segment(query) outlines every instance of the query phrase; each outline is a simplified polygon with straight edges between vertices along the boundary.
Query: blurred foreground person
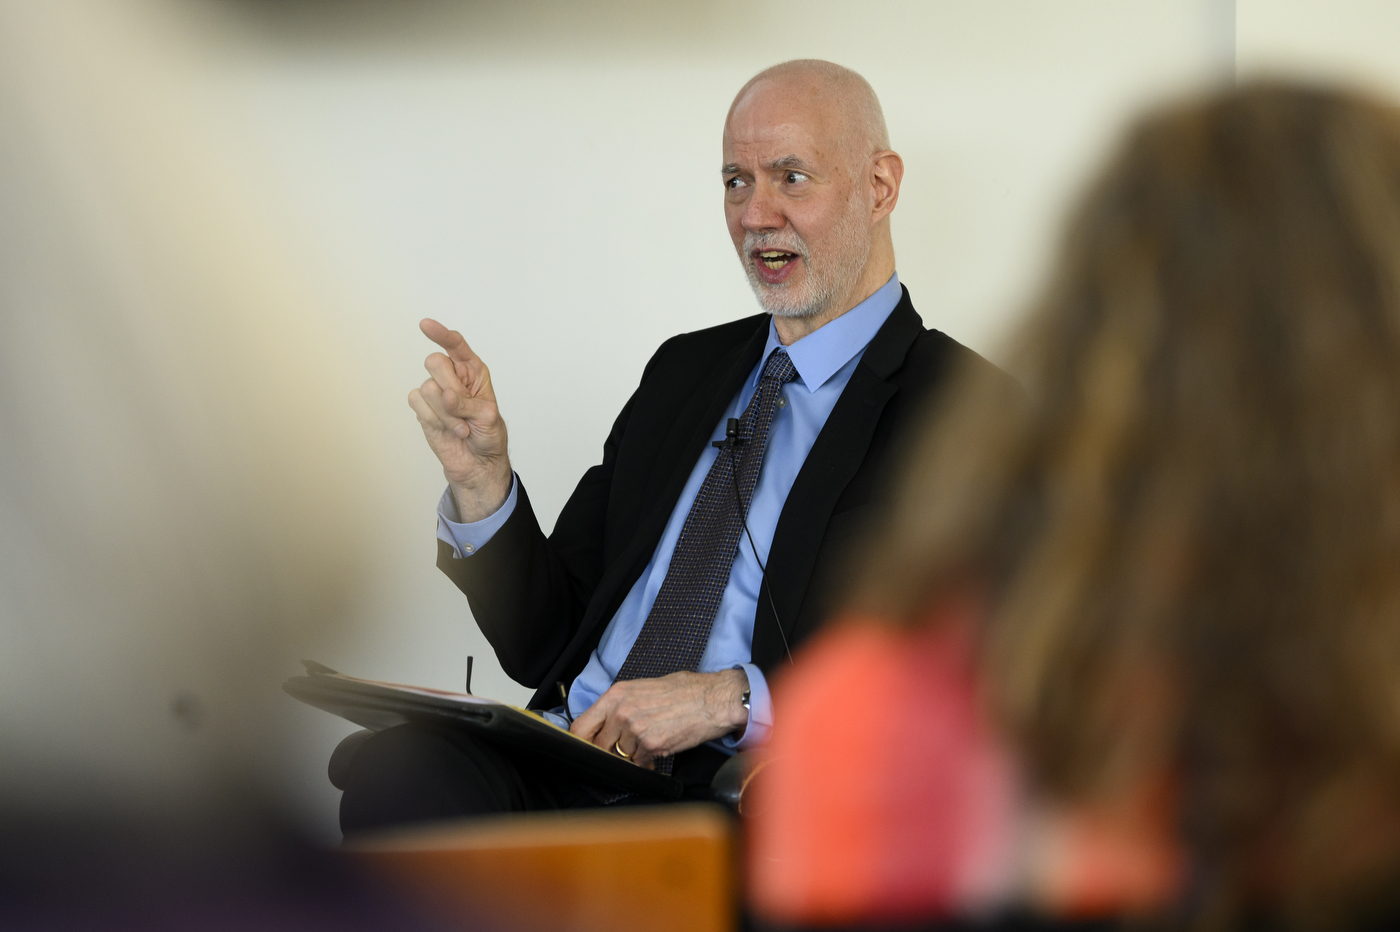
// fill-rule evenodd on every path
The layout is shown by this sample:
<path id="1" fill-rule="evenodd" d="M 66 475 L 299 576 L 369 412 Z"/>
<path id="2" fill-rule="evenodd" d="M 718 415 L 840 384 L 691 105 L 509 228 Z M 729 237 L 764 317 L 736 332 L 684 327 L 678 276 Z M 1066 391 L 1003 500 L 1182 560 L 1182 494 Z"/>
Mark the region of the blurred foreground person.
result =
<path id="1" fill-rule="evenodd" d="M 289 813 L 306 804 L 293 775 L 304 735 L 286 725 L 295 706 L 277 687 L 309 636 L 329 632 L 360 590 L 366 564 L 364 520 L 340 507 L 348 495 L 368 485 L 351 415 L 355 403 L 326 386 L 355 382 L 335 352 L 304 353 L 331 302 L 302 280 L 277 242 L 275 218 L 258 214 L 259 194 L 239 185 L 235 145 L 221 138 L 190 62 L 208 57 L 169 4 L 139 0 L 0 1 L 0 438 L 0 929 L 422 928 L 414 910 L 340 858 L 303 840 Z M 315 454 L 330 447 L 340 468 L 328 477 Z"/>
<path id="2" fill-rule="evenodd" d="M 1139 123 L 1073 218 L 1054 276 L 1013 360 L 1032 400 L 1018 409 L 998 383 L 972 375 L 927 431 L 848 600 L 848 623 L 817 641 L 778 692 L 786 715 L 752 799 L 751 897 L 761 918 L 786 925 L 862 924 L 1023 910 L 1062 920 L 1130 916 L 1190 927 L 1366 928 L 1400 921 L 1400 407 L 1400 116 L 1390 106 L 1345 92 L 1265 83 L 1163 110 Z"/>

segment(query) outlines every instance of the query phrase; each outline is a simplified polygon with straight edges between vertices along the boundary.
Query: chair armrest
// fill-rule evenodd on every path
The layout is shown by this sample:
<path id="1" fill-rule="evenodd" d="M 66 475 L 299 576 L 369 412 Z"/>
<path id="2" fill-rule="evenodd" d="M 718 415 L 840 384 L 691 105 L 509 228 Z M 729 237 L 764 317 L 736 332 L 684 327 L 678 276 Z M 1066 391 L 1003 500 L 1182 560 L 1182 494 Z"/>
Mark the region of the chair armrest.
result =
<path id="1" fill-rule="evenodd" d="M 743 793 L 755 770 L 755 759 L 752 752 L 738 752 L 722 765 L 712 778 L 711 785 L 712 798 L 736 812 L 741 812 Z"/>

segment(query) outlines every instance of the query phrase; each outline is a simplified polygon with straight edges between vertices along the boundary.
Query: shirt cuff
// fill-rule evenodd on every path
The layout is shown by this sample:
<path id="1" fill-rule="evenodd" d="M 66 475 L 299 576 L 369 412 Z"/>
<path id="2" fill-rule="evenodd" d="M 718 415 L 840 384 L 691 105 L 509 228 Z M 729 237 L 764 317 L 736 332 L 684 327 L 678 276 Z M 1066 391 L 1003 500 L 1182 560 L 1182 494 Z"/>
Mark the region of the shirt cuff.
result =
<path id="1" fill-rule="evenodd" d="M 438 521 L 437 538 L 452 547 L 454 558 L 460 559 L 471 555 L 487 543 L 510 517 L 516 506 L 518 495 L 518 479 L 513 472 L 510 492 L 502 506 L 493 514 L 479 521 L 467 523 L 457 523 L 458 513 L 449 487 L 444 492 L 439 502 L 437 512 Z"/>
<path id="2" fill-rule="evenodd" d="M 732 735 L 723 736 L 722 742 L 726 747 L 741 750 L 747 750 L 765 745 L 775 721 L 769 688 L 763 673 L 752 663 L 737 664 L 733 669 L 743 669 L 748 679 L 750 698 L 750 706 L 748 723 L 742 735 L 737 739 Z"/>

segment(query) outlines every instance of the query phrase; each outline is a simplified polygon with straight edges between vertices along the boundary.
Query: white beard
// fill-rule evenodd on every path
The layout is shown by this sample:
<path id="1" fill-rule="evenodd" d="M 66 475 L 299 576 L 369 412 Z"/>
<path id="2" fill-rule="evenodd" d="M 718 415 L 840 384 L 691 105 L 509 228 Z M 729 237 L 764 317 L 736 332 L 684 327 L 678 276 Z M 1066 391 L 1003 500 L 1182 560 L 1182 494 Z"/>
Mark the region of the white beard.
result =
<path id="1" fill-rule="evenodd" d="M 762 234 L 746 233 L 741 254 L 741 261 L 750 284 L 761 307 L 773 316 L 787 318 L 812 318 L 829 311 L 833 303 L 849 291 L 866 266 L 872 246 L 872 231 L 864 216 L 863 205 L 853 202 L 851 208 L 839 220 L 834 230 L 835 256 L 821 257 L 815 264 L 804 240 L 793 230 Z M 756 268 L 755 250 L 780 250 L 797 254 L 807 264 L 807 274 L 801 285 L 771 284 L 763 280 Z"/>

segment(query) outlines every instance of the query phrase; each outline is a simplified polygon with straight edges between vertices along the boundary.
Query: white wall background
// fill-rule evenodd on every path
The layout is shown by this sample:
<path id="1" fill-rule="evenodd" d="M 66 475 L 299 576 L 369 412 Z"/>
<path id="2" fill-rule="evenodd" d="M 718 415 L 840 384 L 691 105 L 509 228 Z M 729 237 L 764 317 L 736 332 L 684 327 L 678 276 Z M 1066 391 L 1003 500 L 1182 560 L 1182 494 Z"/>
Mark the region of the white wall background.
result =
<path id="1" fill-rule="evenodd" d="M 1165 96 L 1227 80 L 1236 69 L 1344 74 L 1400 88 L 1400 5 L 1382 0 L 875 0 L 779 8 L 733 2 L 575 4 L 560 0 L 508 3 L 150 0 L 189 33 L 191 93 L 204 122 L 218 124 L 224 156 L 268 223 L 268 236 L 335 310 L 324 342 L 307 338 L 305 320 L 265 336 L 306 342 L 295 351 L 340 356 L 326 371 L 355 373 L 339 417 L 377 458 L 370 470 L 357 468 L 332 533 L 357 535 L 373 569 L 339 624 L 301 637 L 295 649 L 349 673 L 449 687 L 460 685 L 468 653 L 476 656 L 476 691 L 520 702 L 529 692 L 504 678 L 456 589 L 434 569 L 433 510 L 443 479 L 404 400 L 430 348 L 416 321 L 431 315 L 462 331 L 491 366 L 512 436 L 513 460 L 548 528 L 658 343 L 669 335 L 753 313 L 755 307 L 724 231 L 718 170 L 721 121 L 734 91 L 756 70 L 791 57 L 825 57 L 861 71 L 878 91 L 907 172 L 894 226 L 899 271 L 925 321 L 992 358 L 1040 276 L 1063 208 L 1132 112 Z M 326 837 L 334 837 L 336 795 L 324 778 L 325 757 L 350 726 L 287 700 L 285 713 L 304 736 L 283 767 L 285 789 Z M 333 444 L 297 464 L 344 484 Z"/>
<path id="2" fill-rule="evenodd" d="M 1323 80 L 1340 80 L 1369 86 L 1393 95 L 1400 91 L 1400 8 L 1400 4 L 1387 0 L 1237 0 L 1237 63 L 1241 77 L 1275 74 L 1285 74 Z"/>

